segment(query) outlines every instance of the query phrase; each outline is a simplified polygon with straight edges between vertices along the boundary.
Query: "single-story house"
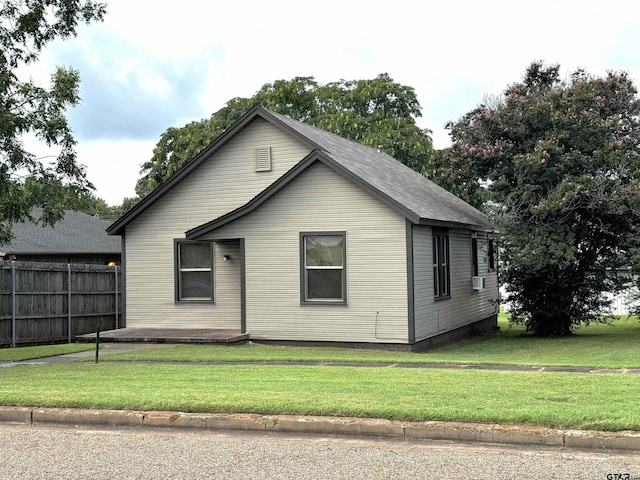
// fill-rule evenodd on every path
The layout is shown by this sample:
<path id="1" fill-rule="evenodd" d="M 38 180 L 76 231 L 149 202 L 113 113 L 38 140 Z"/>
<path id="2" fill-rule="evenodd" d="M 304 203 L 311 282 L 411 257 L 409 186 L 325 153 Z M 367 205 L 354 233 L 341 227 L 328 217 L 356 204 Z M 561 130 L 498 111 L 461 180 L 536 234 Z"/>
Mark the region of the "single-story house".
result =
<path id="1" fill-rule="evenodd" d="M 12 226 L 14 237 L 9 244 L 0 245 L 0 260 L 11 260 L 56 263 L 95 264 L 108 265 L 111 261 L 120 264 L 121 258 L 121 243 L 118 238 L 107 235 L 105 230 L 112 222 L 77 211 L 65 210 L 63 218 L 52 226 L 37 224 L 28 221 L 14 224 Z M 30 215 L 35 219 L 39 219 L 42 214 L 42 209 L 33 209 Z"/>
<path id="2" fill-rule="evenodd" d="M 255 106 L 179 171 L 110 226 L 107 233 L 122 236 L 126 322 L 127 328 L 237 329 L 258 341 L 335 343 L 418 350 L 477 331 L 493 330 L 497 323 L 498 293 L 493 226 L 484 214 L 378 149 L 368 147 Z"/>

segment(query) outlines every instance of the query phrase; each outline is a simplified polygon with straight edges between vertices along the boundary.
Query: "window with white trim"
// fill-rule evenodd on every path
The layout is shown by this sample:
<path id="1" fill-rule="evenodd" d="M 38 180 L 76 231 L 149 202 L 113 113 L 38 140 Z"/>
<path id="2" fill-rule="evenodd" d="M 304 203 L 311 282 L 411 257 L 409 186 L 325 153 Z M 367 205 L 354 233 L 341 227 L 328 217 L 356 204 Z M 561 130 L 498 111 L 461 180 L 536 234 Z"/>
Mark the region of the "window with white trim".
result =
<path id="1" fill-rule="evenodd" d="M 433 255 L 434 294 L 435 299 L 450 297 L 449 253 L 449 235 L 445 232 L 434 230 L 432 235 L 433 239 L 432 251 Z"/>
<path id="2" fill-rule="evenodd" d="M 346 303 L 346 263 L 345 232 L 322 232 L 318 233 L 300 233 L 301 262 L 301 303 Z"/>
<path id="3" fill-rule="evenodd" d="M 213 301 L 214 297 L 213 264 L 213 256 L 214 244 L 211 242 L 189 241 L 176 241 L 176 301 Z"/>

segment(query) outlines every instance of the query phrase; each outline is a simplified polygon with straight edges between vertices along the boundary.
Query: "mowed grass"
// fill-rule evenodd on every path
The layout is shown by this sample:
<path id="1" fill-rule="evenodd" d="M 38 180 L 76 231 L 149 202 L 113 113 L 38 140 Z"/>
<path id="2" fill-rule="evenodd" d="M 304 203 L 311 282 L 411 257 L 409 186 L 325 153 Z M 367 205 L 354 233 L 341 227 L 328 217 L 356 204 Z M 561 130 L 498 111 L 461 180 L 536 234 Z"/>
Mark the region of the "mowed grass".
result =
<path id="1" fill-rule="evenodd" d="M 0 349 L 0 362 L 14 362 L 60 355 L 75 353 L 95 349 L 95 344 L 62 344 L 56 345 L 33 346 L 13 348 L 4 348 Z"/>
<path id="2" fill-rule="evenodd" d="M 363 349 L 298 347 L 265 345 L 255 343 L 233 346 L 197 345 L 178 345 L 172 348 L 150 349 L 118 354 L 106 354 L 101 357 L 104 361 L 198 362 L 362 362 L 486 364 L 502 365 L 513 364 L 529 366 L 565 366 L 607 368 L 640 368 L 640 322 L 634 317 L 624 317 L 607 324 L 593 324 L 578 330 L 576 334 L 565 338 L 537 338 L 525 334 L 523 327 L 509 325 L 506 315 L 500 315 L 500 331 L 494 335 L 478 336 L 453 344 L 422 353 L 399 352 Z"/>
<path id="3" fill-rule="evenodd" d="M 479 337 L 424 353 L 405 353 L 380 350 L 286 347 L 252 344 L 240 346 L 180 346 L 127 353 L 101 355 L 101 364 L 77 363 L 62 365 L 21 366 L 0 369 L 0 404 L 6 405 L 240 413 L 352 416 L 414 421 L 431 420 L 540 425 L 551 427 L 602 430 L 640 430 L 640 375 L 603 373 L 535 372 L 372 367 L 281 365 L 266 365 L 259 362 L 369 362 L 545 365 L 615 368 L 640 367 L 640 326 L 637 319 L 622 318 L 609 325 L 592 325 L 565 339 L 542 339 L 526 336 L 521 327 L 510 327 L 502 315 L 500 332 L 496 335 Z M 0 358 L 24 359 L 66 353 L 95 347 L 91 345 L 58 345 L 0 350 Z M 131 364 L 108 360 L 142 360 L 151 362 Z M 153 363 L 158 362 L 191 362 L 185 364 Z M 252 364 L 224 364 L 233 361 Z M 197 362 L 220 362 L 214 365 Z"/>
<path id="4" fill-rule="evenodd" d="M 550 427 L 604 430 L 640 430 L 640 376 L 627 374 L 604 374 L 423 369 L 253 365 L 199 365 L 102 363 L 26 366 L 0 369 L 0 404 L 7 405 L 208 412 L 352 416 L 414 421 L 432 420 L 541 425 Z"/>

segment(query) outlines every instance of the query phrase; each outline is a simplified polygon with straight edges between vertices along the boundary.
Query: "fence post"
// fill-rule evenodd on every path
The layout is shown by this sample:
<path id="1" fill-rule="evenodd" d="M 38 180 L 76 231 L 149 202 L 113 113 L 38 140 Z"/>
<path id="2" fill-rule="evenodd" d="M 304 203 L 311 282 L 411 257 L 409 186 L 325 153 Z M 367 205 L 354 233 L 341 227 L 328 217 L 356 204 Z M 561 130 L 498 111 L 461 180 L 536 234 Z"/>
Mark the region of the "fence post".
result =
<path id="1" fill-rule="evenodd" d="M 16 280 L 15 265 L 15 261 L 11 260 L 11 281 L 12 289 L 11 293 L 12 313 L 12 338 L 11 347 L 16 349 Z"/>
<path id="2" fill-rule="evenodd" d="M 71 343 L 72 331 L 72 327 L 71 304 L 71 265 L 72 264 L 68 263 L 68 343 Z"/>
<path id="3" fill-rule="evenodd" d="M 118 296 L 118 268 L 116 264 L 114 271 L 115 269 L 115 329 L 119 329 L 119 318 L 118 311 L 119 307 Z"/>

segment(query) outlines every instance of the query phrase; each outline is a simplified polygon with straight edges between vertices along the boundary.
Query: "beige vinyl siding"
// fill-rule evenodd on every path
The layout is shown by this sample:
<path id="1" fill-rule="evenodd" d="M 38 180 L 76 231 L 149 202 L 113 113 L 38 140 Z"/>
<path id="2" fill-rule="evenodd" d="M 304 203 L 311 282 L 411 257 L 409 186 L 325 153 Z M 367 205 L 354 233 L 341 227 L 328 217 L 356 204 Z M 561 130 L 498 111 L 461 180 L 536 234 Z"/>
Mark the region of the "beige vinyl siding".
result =
<path id="1" fill-rule="evenodd" d="M 434 300 L 434 288 L 431 227 L 413 225 L 413 247 L 414 301 L 415 335 L 416 341 L 426 338 L 430 334 L 435 334 L 437 331 L 434 326 L 430 331 L 429 316 Z"/>
<path id="2" fill-rule="evenodd" d="M 207 235 L 209 239 L 245 237 L 246 302 L 247 330 L 255 339 L 354 342 L 403 343 L 408 342 L 407 283 L 405 218 L 323 164 L 315 164 L 257 210 Z M 346 231 L 347 305 L 302 305 L 300 301 L 300 257 L 299 232 L 324 232 Z"/>
<path id="3" fill-rule="evenodd" d="M 241 297 L 240 293 L 241 281 L 240 276 L 241 256 L 239 241 L 233 241 L 229 242 L 217 242 L 215 246 L 215 279 L 214 283 L 216 316 L 219 315 L 218 311 L 223 311 L 228 318 L 234 320 L 233 328 L 239 328 L 237 321 L 240 317 L 240 303 Z M 229 260 L 224 260 L 225 255 L 229 256 Z"/>
<path id="4" fill-rule="evenodd" d="M 216 287 L 215 295 L 221 295 L 220 302 L 204 304 L 174 303 L 174 239 L 183 238 L 186 231 L 222 215 L 244 204 L 285 173 L 309 153 L 309 148 L 265 121 L 257 119 L 202 165 L 126 227 L 126 275 L 127 297 L 126 303 L 127 325 L 131 327 L 220 328 L 240 328 L 239 304 L 231 306 L 232 302 L 227 300 L 229 293 Z M 272 170 L 268 172 L 255 172 L 255 148 L 271 146 Z"/>
<path id="5" fill-rule="evenodd" d="M 476 322 L 497 313 L 498 286 L 496 273 L 489 270 L 487 233 L 478 233 L 478 251 L 479 275 L 486 278 L 486 288 L 476 293 L 472 288 L 471 280 L 472 272 L 471 237 L 472 232 L 461 230 L 449 230 L 451 299 L 434 300 L 433 287 L 433 265 L 431 228 L 424 226 L 413 226 L 414 266 L 415 332 L 418 341 Z"/>

